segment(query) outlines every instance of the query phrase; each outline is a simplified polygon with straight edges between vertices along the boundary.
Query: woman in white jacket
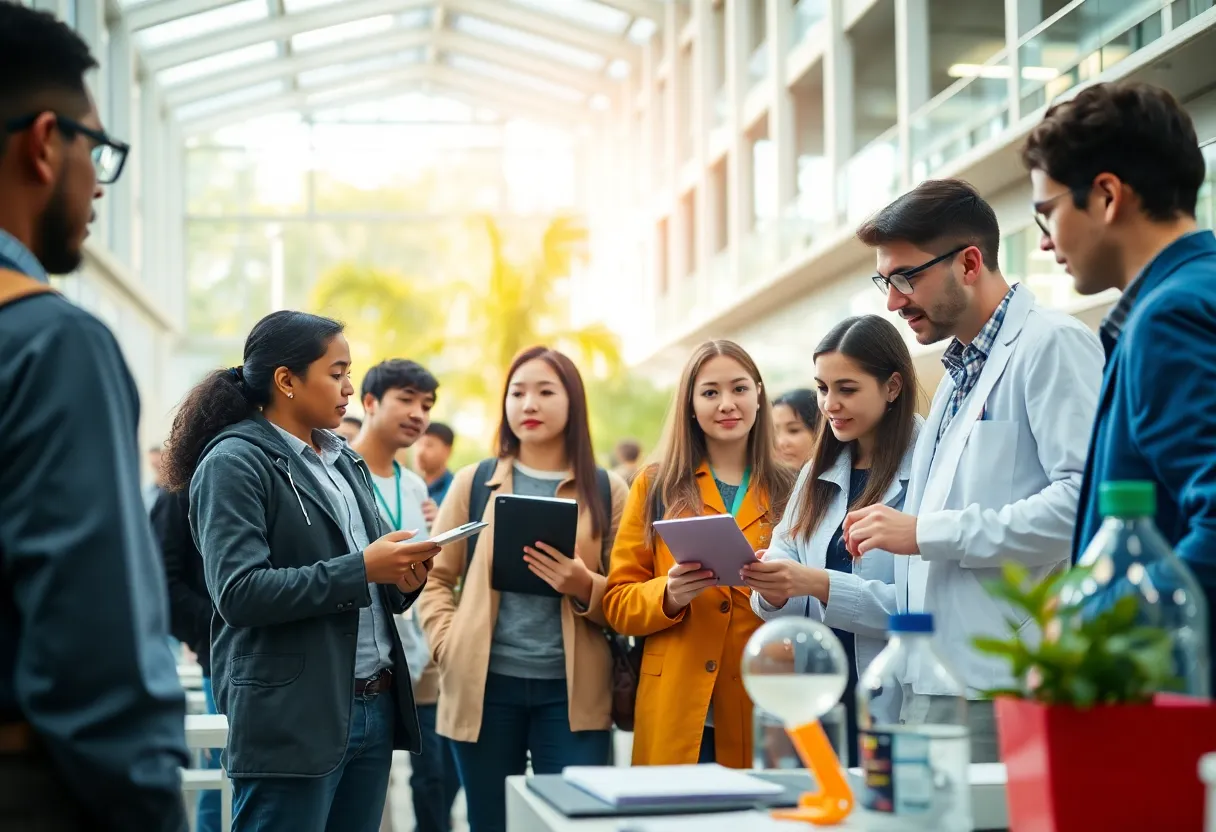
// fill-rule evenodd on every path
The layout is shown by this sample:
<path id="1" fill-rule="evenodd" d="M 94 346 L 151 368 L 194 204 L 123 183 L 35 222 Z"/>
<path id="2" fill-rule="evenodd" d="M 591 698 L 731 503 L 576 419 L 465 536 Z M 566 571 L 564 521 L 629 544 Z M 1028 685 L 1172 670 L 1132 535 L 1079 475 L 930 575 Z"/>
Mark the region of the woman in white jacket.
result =
<path id="1" fill-rule="evenodd" d="M 819 406 L 823 414 L 814 454 L 802 471 L 785 514 L 760 562 L 744 568 L 744 580 L 752 589 L 752 609 L 765 620 L 783 616 L 807 616 L 832 626 L 850 659 L 849 682 L 843 698 L 847 713 L 849 765 L 857 765 L 857 727 L 854 694 L 858 677 L 886 643 L 887 616 L 895 610 L 893 555 L 874 549 L 855 559 L 846 550 L 841 527 L 848 511 L 881 502 L 898 509 L 903 505 L 920 418 L 916 413 L 916 379 L 908 347 L 893 324 L 875 314 L 846 319 L 833 328 L 817 347 L 814 357 Z M 876 704 L 885 717 L 898 718 L 899 690 L 885 691 Z"/>

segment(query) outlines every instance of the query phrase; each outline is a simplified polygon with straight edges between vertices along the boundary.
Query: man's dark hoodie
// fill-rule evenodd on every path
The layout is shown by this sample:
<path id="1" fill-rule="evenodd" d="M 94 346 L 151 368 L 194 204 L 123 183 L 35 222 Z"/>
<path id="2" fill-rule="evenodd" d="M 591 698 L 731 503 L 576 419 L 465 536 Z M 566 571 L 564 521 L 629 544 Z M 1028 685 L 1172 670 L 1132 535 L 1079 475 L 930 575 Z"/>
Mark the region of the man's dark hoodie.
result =
<path id="1" fill-rule="evenodd" d="M 224 754 L 225 769 L 234 777 L 283 776 L 319 777 L 335 770 L 345 756 L 352 704 L 359 610 L 372 604 L 362 552 L 349 552 L 341 526 L 313 475 L 260 413 L 222 431 L 204 450 L 191 484 L 191 528 L 203 558 L 207 585 L 217 609 L 212 622 L 213 685 L 218 710 L 230 719 L 230 739 Z M 395 681 L 387 695 L 396 697 L 398 715 L 393 747 L 419 753 L 419 733 L 408 669 L 396 627 L 390 627 Z M 353 486 L 362 518 L 373 540 L 387 532 L 374 500 L 366 465 L 356 453 L 344 448 L 336 467 Z M 395 587 L 377 586 L 387 611 L 400 614 L 419 594 L 405 595 Z"/>

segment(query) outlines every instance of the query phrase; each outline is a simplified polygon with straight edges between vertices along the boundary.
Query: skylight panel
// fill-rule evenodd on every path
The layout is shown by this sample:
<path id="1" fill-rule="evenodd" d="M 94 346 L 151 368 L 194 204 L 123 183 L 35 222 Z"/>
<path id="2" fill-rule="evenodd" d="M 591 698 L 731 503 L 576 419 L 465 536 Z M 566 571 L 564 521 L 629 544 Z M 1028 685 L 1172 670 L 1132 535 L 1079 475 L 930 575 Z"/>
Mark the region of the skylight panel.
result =
<path id="1" fill-rule="evenodd" d="M 278 54 L 278 46 L 273 40 L 209 56 L 198 60 L 172 67 L 161 72 L 157 76 L 158 81 L 165 87 L 170 87 L 251 64 L 274 59 Z"/>
<path id="2" fill-rule="evenodd" d="M 281 79 L 257 84 L 181 106 L 175 111 L 181 121 L 188 121 L 229 109 L 272 97 L 283 92 L 287 88 Z"/>
<path id="3" fill-rule="evenodd" d="M 524 50 L 590 71 L 598 71 L 604 67 L 606 60 L 602 55 L 565 44 L 540 36 L 467 15 L 458 15 L 453 22 L 453 28 L 458 31 L 503 45 Z"/>
<path id="4" fill-rule="evenodd" d="M 422 58 L 422 50 L 418 49 L 404 52 L 378 56 L 362 60 L 328 66 L 302 72 L 298 76 L 299 85 L 303 88 L 313 87 L 341 81 L 345 79 L 403 67 L 420 62 Z"/>
<path id="5" fill-rule="evenodd" d="M 293 52 L 301 52 L 346 41 L 375 35 L 393 28 L 394 20 L 393 15 L 381 15 L 375 17 L 365 18 L 345 23 L 304 32 L 293 36 L 290 41 Z"/>
<path id="6" fill-rule="evenodd" d="M 289 15 L 297 14 L 324 6 L 329 6 L 334 5 L 340 0 L 283 0 L 285 13 Z"/>
<path id="7" fill-rule="evenodd" d="M 626 12 L 593 0 L 513 0 L 514 4 L 526 6 L 549 15 L 561 17 L 586 27 L 610 34 L 620 35 L 624 33 L 630 24 L 631 16 Z"/>
<path id="8" fill-rule="evenodd" d="M 194 39 L 269 18 L 269 8 L 266 0 L 243 0 L 232 4 L 168 22 L 135 33 L 137 43 L 142 49 L 149 50 L 160 48 L 182 41 Z"/>
<path id="9" fill-rule="evenodd" d="M 657 24 L 653 20 L 643 17 L 638 17 L 629 28 L 628 36 L 630 40 L 637 44 L 642 45 L 648 42 L 655 33 L 657 29 Z"/>
<path id="10" fill-rule="evenodd" d="M 484 76 L 504 83 L 521 87 L 572 103 L 581 103 L 585 96 L 581 91 L 487 61 L 462 55 L 450 55 L 447 63 L 456 69 Z"/>

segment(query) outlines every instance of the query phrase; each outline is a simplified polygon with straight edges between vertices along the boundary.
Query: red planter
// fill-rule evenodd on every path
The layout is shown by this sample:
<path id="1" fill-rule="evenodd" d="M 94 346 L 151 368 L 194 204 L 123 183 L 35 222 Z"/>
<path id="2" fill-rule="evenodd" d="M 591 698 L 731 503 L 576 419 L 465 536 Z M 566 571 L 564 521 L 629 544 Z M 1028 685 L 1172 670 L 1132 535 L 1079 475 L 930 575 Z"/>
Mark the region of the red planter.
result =
<path id="1" fill-rule="evenodd" d="M 1007 770 L 1008 814 L 1011 832 L 1127 832 L 1200 830 L 1203 824 L 1204 788 L 1198 777 L 1198 759 L 1216 748 L 1216 704 L 1177 696 L 1159 696 L 1151 706 L 1099 706 L 1084 710 L 1013 699 L 998 699 L 996 706 L 1001 754 Z"/>

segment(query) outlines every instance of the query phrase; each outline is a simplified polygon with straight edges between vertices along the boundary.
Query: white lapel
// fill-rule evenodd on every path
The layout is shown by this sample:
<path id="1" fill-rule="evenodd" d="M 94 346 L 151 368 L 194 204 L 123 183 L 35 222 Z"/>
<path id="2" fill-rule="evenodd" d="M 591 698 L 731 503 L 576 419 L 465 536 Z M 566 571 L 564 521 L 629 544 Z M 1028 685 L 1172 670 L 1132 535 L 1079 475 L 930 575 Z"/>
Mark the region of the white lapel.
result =
<path id="1" fill-rule="evenodd" d="M 981 416 L 990 394 L 1002 375 L 1013 352 L 1016 340 L 1034 303 L 1034 297 L 1026 287 L 1020 286 L 1012 298 L 996 340 L 976 383 L 947 427 L 933 456 L 929 475 L 917 506 L 918 512 L 940 510 L 944 505 L 958 473 L 958 465 L 971 431 Z M 936 430 L 929 435 L 935 437 Z"/>

